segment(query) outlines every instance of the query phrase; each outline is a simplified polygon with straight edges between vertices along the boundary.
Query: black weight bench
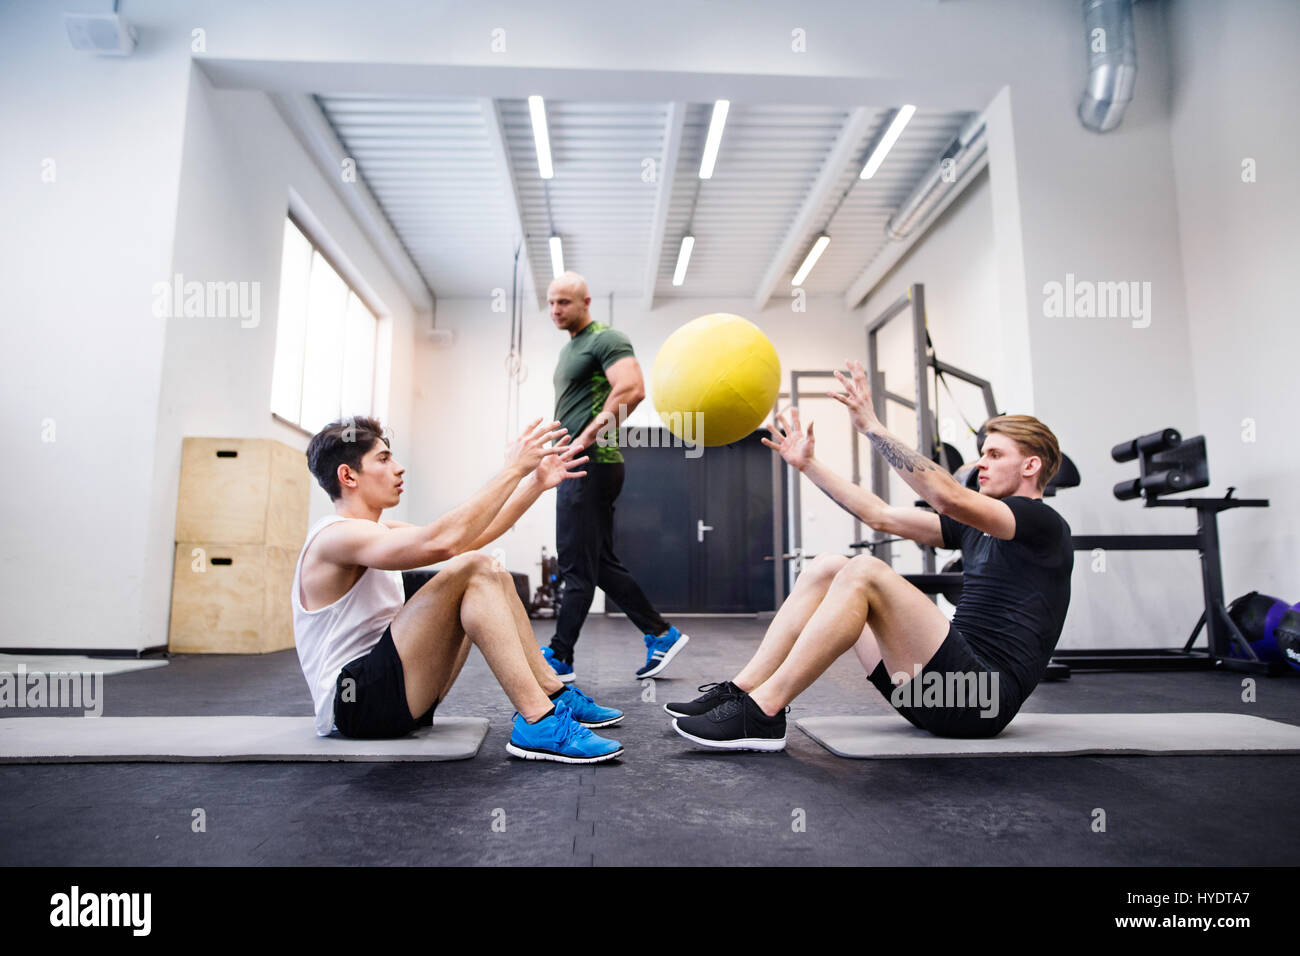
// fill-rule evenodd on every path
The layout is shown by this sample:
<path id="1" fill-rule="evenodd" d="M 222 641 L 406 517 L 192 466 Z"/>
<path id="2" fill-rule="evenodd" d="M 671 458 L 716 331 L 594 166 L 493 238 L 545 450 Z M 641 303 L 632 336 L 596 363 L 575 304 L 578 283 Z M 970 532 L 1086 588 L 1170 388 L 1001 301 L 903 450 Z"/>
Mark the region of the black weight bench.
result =
<path id="1" fill-rule="evenodd" d="M 409 601 L 416 591 L 436 575 L 438 570 L 418 570 L 402 571 L 405 599 Z M 516 591 L 525 610 L 531 612 L 531 606 L 529 598 L 529 579 L 526 574 L 510 571 Z"/>

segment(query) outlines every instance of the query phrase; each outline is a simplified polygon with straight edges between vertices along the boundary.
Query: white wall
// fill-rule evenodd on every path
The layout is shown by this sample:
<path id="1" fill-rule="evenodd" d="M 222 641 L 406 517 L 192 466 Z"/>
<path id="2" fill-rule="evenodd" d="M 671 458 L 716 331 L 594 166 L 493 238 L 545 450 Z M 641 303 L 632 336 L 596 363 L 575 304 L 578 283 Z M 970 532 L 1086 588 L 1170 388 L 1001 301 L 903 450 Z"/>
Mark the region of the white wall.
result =
<path id="1" fill-rule="evenodd" d="M 819 4 L 661 2 L 650 17 L 591 2 L 521 8 L 390 1 L 379 15 L 358 17 L 352 4 L 134 1 L 126 13 L 142 34 L 137 54 L 124 60 L 83 56 L 68 49 L 57 6 L 28 2 L 0 8 L 0 86 L 23 93 L 0 100 L 0 121 L 10 133 L 0 157 L 0 197 L 11 225 L 0 240 L 12 320 L 5 325 L 5 396 L 21 427 L 16 451 L 33 464 L 32 500 L 4 525 L 7 620 L 6 644 L 138 648 L 163 641 L 164 541 L 174 484 L 159 439 L 199 421 L 226 429 L 204 401 L 177 400 L 173 371 L 163 407 L 165 327 L 149 313 L 152 284 L 173 273 L 172 246 L 202 269 L 261 269 L 267 253 L 204 246 L 196 220 L 174 237 L 178 202 L 204 204 L 181 185 L 192 29 L 203 28 L 211 62 L 283 61 L 333 82 L 373 83 L 382 75 L 364 64 L 471 67 L 472 76 L 504 75 L 497 67 L 532 68 L 538 81 L 574 84 L 585 69 L 687 71 L 664 82 L 705 101 L 731 85 L 809 76 L 834 95 L 951 108 L 980 108 L 993 98 L 1000 117 L 990 132 L 990 185 L 1000 315 L 1005 327 L 1023 326 L 1031 364 L 1011 374 L 1009 389 L 1031 381 L 1033 411 L 1054 427 L 1084 472 L 1085 486 L 1057 499 L 1076 531 L 1186 530 L 1187 519 L 1113 502 L 1109 486 L 1127 471 L 1105 457 L 1113 441 L 1167 424 L 1208 432 L 1216 484 L 1274 496 L 1272 513 L 1225 517 L 1229 591 L 1267 585 L 1285 593 L 1296 551 L 1294 512 L 1279 485 L 1290 464 L 1284 411 L 1294 406 L 1286 367 L 1258 369 L 1259 350 L 1286 358 L 1290 299 L 1281 284 L 1295 258 L 1295 184 L 1286 162 L 1295 148 L 1293 7 L 1275 2 L 1244 15 L 1224 1 L 1137 4 L 1138 94 L 1119 130 L 1099 137 L 1080 128 L 1075 112 L 1085 73 L 1081 16 L 1074 0 L 970 0 L 961 4 L 869 2 Z M 439 323 L 462 328 L 462 340 L 444 357 L 417 350 L 410 447 L 451 501 L 483 480 L 492 455 L 473 468 L 432 450 L 425 435 L 491 433 L 502 416 L 505 317 L 487 314 L 488 291 L 481 304 L 439 301 Z M 1176 643 L 1198 596 L 1194 555 L 1111 557 L 1142 577 L 1078 578 L 1067 643 Z M 1065 277 L 1152 282 L 1155 310 L 1150 328 L 1042 316 L 1043 284 Z M 641 317 L 621 306 L 616 321 L 649 356 L 669 329 L 702 311 L 747 311 L 747 302 L 682 302 Z M 248 189 L 196 158 L 221 191 L 257 207 L 219 223 L 267 222 L 273 171 Z M 826 363 L 822 344 L 788 333 L 779 307 L 758 317 L 792 367 Z M 549 408 L 550 328 L 541 325 L 529 346 L 533 403 Z M 825 333 L 858 344 L 862 317 L 827 305 Z M 263 162 L 211 127 L 208 143 L 239 166 Z M 1257 419 L 1261 441 L 1248 448 L 1232 437 L 1245 416 Z M 232 370 L 227 342 L 214 351 L 226 364 L 202 373 L 213 388 Z M 1242 155 L 1260 159 L 1260 183 L 1238 184 Z M 441 412 L 464 404 L 484 427 L 448 422 Z M 807 29 L 808 54 L 790 52 L 792 27 Z M 508 54 L 491 52 L 494 27 L 507 29 Z M 572 22 L 600 40 L 573 48 Z M 40 182 L 41 160 L 57 161 L 56 183 Z M 39 440 L 45 419 L 55 420 L 57 441 Z M 437 499 L 411 496 L 409 518 Z M 610 94 L 655 96 L 653 87 L 628 87 Z M 482 345 L 482 361 L 448 362 Z M 103 10 L 102 4 L 69 0 L 68 8 Z M 1219 109 L 1198 106 L 1217 87 Z M 272 62 L 266 82 L 287 80 Z"/>
<path id="2" fill-rule="evenodd" d="M 71 49 L 60 18 L 61 5 L 26 3 L 0 6 L 0 128 L 5 131 L 0 157 L 0 202 L 6 226 L 0 233 L 0 265 L 5 293 L 0 382 L 11 423 L 10 461 L 21 464 L 0 535 L 0 577 L 4 582 L 2 645 L 10 647 L 136 648 L 165 639 L 158 610 L 149 520 L 164 329 L 151 312 L 151 285 L 168 275 L 175 221 L 186 94 L 187 49 L 144 34 L 135 56 L 125 60 L 82 55 Z"/>
<path id="3" fill-rule="evenodd" d="M 1178 0 L 1169 4 L 1168 22 L 1172 48 L 1172 154 L 1191 338 L 1191 367 L 1197 387 L 1196 429 L 1206 435 L 1214 489 L 1238 486 L 1237 496 L 1270 498 L 1269 510 L 1239 510 L 1220 517 L 1227 597 L 1255 589 L 1294 601 L 1300 600 L 1300 496 L 1296 496 L 1294 477 L 1300 470 L 1300 445 L 1296 440 L 1296 356 L 1300 354 L 1300 302 L 1294 284 L 1300 257 L 1300 191 L 1294 159 L 1300 152 L 1300 66 L 1295 47 L 1300 34 L 1300 6 L 1288 0 L 1263 0 L 1235 10 L 1202 0 Z M 1254 159 L 1256 182 L 1243 182 L 1243 160 Z M 1249 439 L 1248 419 L 1253 421 L 1256 441 Z"/>
<path id="4" fill-rule="evenodd" d="M 167 643 L 173 528 L 182 434 L 268 436 L 305 448 L 306 436 L 270 422 L 269 399 L 282 224 L 290 184 L 299 191 L 350 253 L 393 312 L 394 354 L 388 417 L 400 435 L 410 427 L 411 309 L 263 94 L 214 92 L 192 66 L 188 14 L 167 4 L 134 4 L 127 17 L 139 27 L 139 44 L 130 58 L 95 57 L 71 50 L 63 26 L 58 5 L 27 3 L 0 8 L 0 88 L 0 123 L 9 133 L 0 156 L 0 200 L 9 226 L 0 238 L 7 302 L 2 358 L 5 405 L 18 423 L 15 452 L 32 465 L 28 498 L 4 523 L 2 534 L 6 614 L 0 639 L 6 647 L 138 649 Z M 261 323 L 246 330 L 226 320 L 157 318 L 153 311 L 153 287 L 179 271 L 194 279 L 261 282 Z M 323 492 L 313 490 L 313 516 L 329 509 Z"/>
<path id="5" fill-rule="evenodd" d="M 873 319 L 915 283 L 924 284 L 927 326 L 939 359 L 992 382 L 999 406 L 1009 409 L 1008 395 L 1030 393 L 1026 361 L 1015 361 L 1017 350 L 1003 328 L 993 226 L 993 206 L 990 176 L 987 170 L 976 177 L 884 279 L 860 311 L 863 322 Z M 977 428 L 987 416 L 980 390 L 949 376 L 948 382 L 956 401 L 939 385 L 938 419 L 941 432 L 969 463 L 976 458 L 975 442 L 961 416 Z M 910 316 L 902 313 L 883 328 L 878 335 L 889 390 L 915 399 Z M 890 403 L 890 429 L 910 442 L 915 442 L 915 416 L 906 409 Z M 915 494 L 894 474 L 890 499 L 896 503 L 914 500 Z"/>
<path id="6" fill-rule="evenodd" d="M 190 436 L 274 438 L 304 452 L 310 436 L 273 418 L 270 413 L 284 228 L 292 189 L 330 239 L 340 268 L 357 273 L 378 297 L 370 304 L 382 314 L 381 325 L 392 325 L 392 381 L 376 383 L 388 391 L 386 423 L 401 440 L 411 433 L 413 310 L 398 284 L 264 93 L 214 90 L 200 68 L 192 67 L 171 275 L 182 274 L 184 281 L 247 282 L 259 284 L 261 312 L 258 322 L 222 317 L 165 319 L 166 340 L 151 509 L 152 534 L 148 583 L 156 588 L 154 609 L 161 607 L 160 625 L 166 626 L 182 438 Z M 311 521 L 334 510 L 326 494 L 312 481 Z M 402 519 L 405 502 L 389 516 Z"/>
<path id="7" fill-rule="evenodd" d="M 1040 37 L 1034 82 L 1013 85 L 1010 91 L 1033 388 L 1033 414 L 1048 424 L 1081 470 L 1083 485 L 1058 496 L 1054 503 L 1076 533 L 1194 531 L 1195 523 L 1187 514 L 1148 510 L 1114 500 L 1111 486 L 1134 470 L 1109 461 L 1109 449 L 1121 440 L 1168 425 L 1195 429 L 1196 395 L 1190 371 L 1190 349 L 1170 147 L 1168 50 L 1161 4 L 1135 5 L 1138 75 L 1134 98 L 1120 127 L 1101 136 L 1085 129 L 1076 117 L 1085 63 L 1078 5 L 1043 5 L 1038 14 L 1056 25 Z M 1181 645 L 1200 610 L 1198 562 L 1194 553 L 1114 554 L 1095 571 L 1089 554 L 1076 554 L 1072 602 L 1061 646 Z M 1059 318 L 1046 315 L 1044 289 L 1047 282 L 1067 282 L 1067 275 L 1095 282 L 1150 282 L 1150 326 L 1138 329 L 1129 318 Z"/>

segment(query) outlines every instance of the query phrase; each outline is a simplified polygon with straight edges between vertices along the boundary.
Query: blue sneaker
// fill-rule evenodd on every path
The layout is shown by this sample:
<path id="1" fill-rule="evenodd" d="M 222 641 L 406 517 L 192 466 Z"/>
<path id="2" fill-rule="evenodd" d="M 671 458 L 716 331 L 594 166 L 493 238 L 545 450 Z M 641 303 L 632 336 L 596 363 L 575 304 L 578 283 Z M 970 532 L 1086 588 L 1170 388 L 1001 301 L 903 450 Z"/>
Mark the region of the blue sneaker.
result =
<path id="1" fill-rule="evenodd" d="M 575 720 L 567 703 L 563 697 L 554 702 L 554 713 L 531 725 L 519 714 L 515 714 L 510 741 L 505 749 L 514 756 L 531 760 L 549 760 L 574 764 L 585 764 L 606 761 L 619 757 L 624 751 L 619 742 L 598 736 Z"/>
<path id="2" fill-rule="evenodd" d="M 548 646 L 542 648 L 542 654 L 558 678 L 564 683 L 569 683 L 575 680 L 575 676 L 572 664 L 555 659 L 553 649 Z"/>
<path id="3" fill-rule="evenodd" d="M 680 633 L 675 626 L 671 626 L 667 633 L 659 637 L 647 634 L 643 637 L 647 650 L 646 664 L 635 673 L 638 678 L 655 676 L 663 671 L 689 640 L 688 636 Z"/>
<path id="4" fill-rule="evenodd" d="M 564 690 L 559 700 L 564 700 L 570 709 L 574 720 L 589 728 L 600 728 L 614 725 L 620 722 L 625 715 L 620 711 L 598 705 L 578 688 L 576 684 L 570 684 Z"/>

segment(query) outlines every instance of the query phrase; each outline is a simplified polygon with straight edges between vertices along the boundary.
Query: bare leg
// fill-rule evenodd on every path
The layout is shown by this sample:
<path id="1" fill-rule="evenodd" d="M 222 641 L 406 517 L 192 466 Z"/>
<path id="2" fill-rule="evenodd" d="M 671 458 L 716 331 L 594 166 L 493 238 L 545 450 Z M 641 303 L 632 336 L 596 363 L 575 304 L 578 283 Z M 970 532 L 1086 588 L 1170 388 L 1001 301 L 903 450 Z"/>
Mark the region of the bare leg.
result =
<path id="1" fill-rule="evenodd" d="M 879 645 L 869 623 L 867 623 L 853 648 L 868 676 L 873 673 L 881 661 L 882 656 Z"/>
<path id="2" fill-rule="evenodd" d="M 826 554 L 818 557 L 802 570 L 791 593 L 779 608 L 755 654 L 731 682 L 748 693 L 772 676 L 786 659 L 799 636 L 825 597 L 837 572 L 847 565 L 851 559 L 843 556 Z"/>
<path id="3" fill-rule="evenodd" d="M 394 643 L 403 666 L 406 696 L 413 718 L 421 715 L 448 690 L 467 654 L 469 642 L 460 621 L 459 608 L 471 571 L 468 561 L 456 558 L 414 594 L 399 611 L 391 624 Z"/>
<path id="4" fill-rule="evenodd" d="M 486 566 L 484 571 L 471 578 L 461 608 L 461 619 L 466 632 L 479 648 L 497 680 L 518 712 L 529 722 L 535 722 L 549 711 L 552 705 L 533 673 L 520 642 L 517 627 L 501 593 L 501 586 L 490 566 Z"/>
<path id="5" fill-rule="evenodd" d="M 450 690 L 460 673 L 466 661 L 473 644 L 464 633 L 462 628 L 460 641 L 448 680 L 436 698 L 436 703 L 445 700 Z"/>
<path id="6" fill-rule="evenodd" d="M 551 709 L 551 704 L 535 678 L 522 649 L 516 624 L 502 595 L 488 556 L 475 553 L 458 556 L 404 606 L 392 623 L 393 640 L 403 664 L 408 705 L 413 717 L 423 714 L 450 685 L 468 652 L 464 637 L 478 646 L 510 701 L 526 720 L 535 721 Z"/>
<path id="7" fill-rule="evenodd" d="M 564 686 L 544 657 L 537 642 L 526 611 L 521 602 L 510 574 L 498 572 L 505 600 L 512 616 L 522 649 L 528 664 L 538 684 L 548 697 L 562 690 Z"/>
<path id="8" fill-rule="evenodd" d="M 751 697 L 768 715 L 775 715 L 814 682 L 841 654 L 865 639 L 864 630 L 868 624 L 881 657 L 892 674 L 901 671 L 909 675 L 928 662 L 948 634 L 949 621 L 923 594 L 877 558 L 863 556 L 853 559 L 836 575 L 826 595 L 784 661 L 769 679 L 751 692 Z M 874 657 L 868 644 L 859 655 L 865 666 Z"/>

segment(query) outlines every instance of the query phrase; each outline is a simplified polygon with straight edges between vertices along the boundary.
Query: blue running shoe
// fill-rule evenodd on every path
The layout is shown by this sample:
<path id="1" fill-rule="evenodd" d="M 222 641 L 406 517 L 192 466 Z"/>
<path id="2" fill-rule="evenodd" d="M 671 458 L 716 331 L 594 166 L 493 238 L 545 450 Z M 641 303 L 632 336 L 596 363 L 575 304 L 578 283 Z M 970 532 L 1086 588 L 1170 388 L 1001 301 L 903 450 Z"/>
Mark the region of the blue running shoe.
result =
<path id="1" fill-rule="evenodd" d="M 575 680 L 575 676 L 572 664 L 558 660 L 554 655 L 553 649 L 547 646 L 542 648 L 542 653 L 556 675 L 563 683 L 569 683 Z"/>
<path id="2" fill-rule="evenodd" d="M 531 760 L 549 760 L 574 764 L 586 764 L 607 761 L 618 757 L 624 752 L 620 742 L 600 737 L 574 719 L 566 701 L 562 698 L 554 702 L 554 713 L 531 725 L 519 714 L 515 715 L 511 737 L 506 749 L 513 756 Z"/>
<path id="3" fill-rule="evenodd" d="M 646 664 L 635 673 L 638 678 L 655 676 L 663 671 L 689 640 L 688 636 L 680 633 L 675 626 L 671 626 L 667 633 L 659 637 L 647 634 L 644 639 L 647 650 Z"/>
<path id="4" fill-rule="evenodd" d="M 589 728 L 602 728 L 619 723 L 625 715 L 619 710 L 598 705 L 578 688 L 576 684 L 569 684 L 564 690 L 559 700 L 564 700 L 570 708 L 574 720 Z"/>

